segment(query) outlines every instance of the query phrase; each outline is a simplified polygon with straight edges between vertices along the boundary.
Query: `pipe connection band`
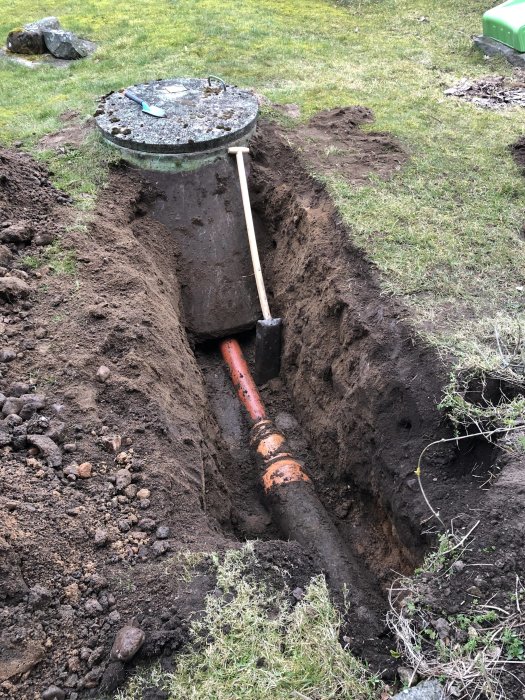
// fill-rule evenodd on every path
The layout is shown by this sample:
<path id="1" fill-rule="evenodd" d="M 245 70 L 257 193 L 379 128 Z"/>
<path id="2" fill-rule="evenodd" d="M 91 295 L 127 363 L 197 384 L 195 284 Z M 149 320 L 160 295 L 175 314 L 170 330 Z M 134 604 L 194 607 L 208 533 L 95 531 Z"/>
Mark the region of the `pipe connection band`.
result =
<path id="1" fill-rule="evenodd" d="M 298 481 L 311 482 L 300 464 L 287 450 L 285 435 L 277 430 L 273 422 L 267 419 L 263 419 L 255 424 L 252 429 L 251 446 L 262 460 L 264 467 L 264 472 L 262 478 L 264 489 L 267 494 L 275 487 Z"/>

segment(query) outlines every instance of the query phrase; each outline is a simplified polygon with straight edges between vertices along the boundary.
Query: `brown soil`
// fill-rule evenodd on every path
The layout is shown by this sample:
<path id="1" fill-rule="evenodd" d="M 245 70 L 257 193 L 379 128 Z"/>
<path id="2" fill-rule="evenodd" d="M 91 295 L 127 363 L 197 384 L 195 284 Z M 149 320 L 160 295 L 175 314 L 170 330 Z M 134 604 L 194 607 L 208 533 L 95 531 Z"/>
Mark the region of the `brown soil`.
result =
<path id="1" fill-rule="evenodd" d="M 157 193 L 134 171 L 118 167 L 103 191 L 87 233 L 66 226 L 73 214 L 65 197 L 52 188 L 43 169 L 22 153 L 0 152 L 0 234 L 4 242 L 2 279 L 14 277 L 31 288 L 6 295 L 2 308 L 2 350 L 13 350 L 2 364 L 1 390 L 7 397 L 19 392 L 14 382 L 27 382 L 24 393 L 45 394 L 37 410 L 16 425 L 0 424 L 6 431 L 0 475 L 0 687 L 5 697 L 36 698 L 51 682 L 63 688 L 70 700 L 111 689 L 125 677 L 125 669 L 107 660 L 116 630 L 132 620 L 146 632 L 146 643 L 133 662 L 159 656 L 167 668 L 186 639 L 189 614 L 202 608 L 203 595 L 214 588 L 213 569 L 204 555 L 188 583 L 188 552 L 211 552 L 237 546 L 246 538 L 258 538 L 263 571 L 277 561 L 291 571 L 293 585 L 304 586 L 318 566 L 298 544 L 283 542 L 262 498 L 256 466 L 247 448 L 249 425 L 236 402 L 214 343 L 193 348 L 183 327 L 174 233 L 153 218 Z M 298 155 L 290 145 L 298 135 L 264 123 L 252 148 L 252 192 L 272 307 L 285 321 L 282 374 L 261 390 L 269 411 L 305 465 L 350 552 L 362 562 L 354 573 L 379 593 L 397 572 L 410 572 L 432 541 L 430 518 L 413 474 L 419 453 L 429 441 L 452 435 L 436 408 L 448 370 L 413 332 L 405 308 L 381 293 L 377 272 L 352 242 L 324 188 L 305 173 L 308 147 Z M 429 499 L 458 530 L 480 520 L 473 547 L 463 555 L 465 568 L 432 585 L 428 602 L 440 611 L 460 610 L 468 588 L 475 584 L 485 599 L 507 600 L 517 574 L 524 576 L 521 552 L 524 529 L 522 464 L 501 458 L 498 449 L 473 439 L 469 444 L 436 447 L 422 468 Z M 335 143 L 355 144 L 345 172 L 349 180 L 359 184 L 371 172 L 387 177 L 403 160 L 402 149 L 357 128 L 369 112 L 345 109 L 318 116 L 307 129 L 335 134 Z M 62 248 L 75 250 L 79 267 L 74 277 L 54 275 L 47 266 L 31 271 L 22 261 L 49 234 L 60 236 Z M 366 625 L 352 620 L 346 631 L 355 649 L 381 668 L 393 642 L 386 637 L 365 643 Z M 58 456 L 29 435 L 46 435 L 58 446 Z M 91 463 L 91 476 L 80 479 L 77 465 Z M 242 339 L 249 356 L 253 340 L 249 334 Z M 357 162 L 358 142 L 368 155 Z"/>
<path id="2" fill-rule="evenodd" d="M 355 184 L 364 184 L 372 174 L 384 179 L 392 178 L 407 160 L 407 152 L 400 142 L 389 134 L 362 130 L 360 126 L 374 122 L 372 110 L 364 107 L 342 107 L 318 113 L 306 124 L 298 126 L 291 132 L 287 132 L 288 140 L 295 148 L 299 160 L 306 170 L 328 176 L 335 173 Z"/>

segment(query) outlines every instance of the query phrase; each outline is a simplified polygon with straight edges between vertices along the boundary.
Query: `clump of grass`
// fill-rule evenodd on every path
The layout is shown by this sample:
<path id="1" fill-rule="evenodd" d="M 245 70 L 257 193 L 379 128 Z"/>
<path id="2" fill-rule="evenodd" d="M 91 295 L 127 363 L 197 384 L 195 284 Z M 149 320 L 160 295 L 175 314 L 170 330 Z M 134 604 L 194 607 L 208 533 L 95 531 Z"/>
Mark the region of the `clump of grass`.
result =
<path id="1" fill-rule="evenodd" d="M 22 259 L 22 264 L 31 269 L 37 269 L 46 265 L 52 274 L 72 276 L 76 274 L 76 254 L 74 250 L 68 249 L 64 249 L 59 241 L 55 241 L 46 247 L 40 255 L 28 255 Z"/>
<path id="2" fill-rule="evenodd" d="M 523 323 L 519 318 L 507 319 L 504 323 L 500 322 L 491 328 L 476 342 L 477 350 L 472 354 L 460 354 L 448 385 L 445 389 L 439 408 L 445 411 L 455 427 L 458 434 L 474 429 L 478 432 L 490 432 L 497 428 L 513 428 L 522 417 L 525 411 L 525 335 Z M 479 387 L 475 403 L 468 397 L 474 384 Z M 495 398 L 489 388 L 500 387 Z"/>
<path id="3" fill-rule="evenodd" d="M 449 577 L 454 565 L 468 546 L 467 540 L 449 531 L 440 536 L 438 548 L 430 553 L 413 577 L 403 577 L 394 582 L 390 591 L 390 610 L 386 620 L 396 639 L 398 651 L 393 654 L 401 658 L 413 671 L 413 676 L 438 679 L 444 683 L 447 696 L 471 700 L 490 698 L 494 700 L 507 700 L 501 681 L 502 675 L 506 673 L 516 678 L 525 662 L 525 622 L 522 611 L 525 591 L 517 577 L 515 588 L 516 592 L 507 608 L 481 603 L 475 599 L 458 615 L 432 609 L 428 604 L 428 576 L 444 578 Z"/>
<path id="4" fill-rule="evenodd" d="M 143 688 L 155 684 L 166 690 L 170 700 L 229 700 L 236 697 L 245 700 L 289 700 L 293 698 L 316 700 L 347 697 L 356 700 L 371 700 L 378 697 L 380 684 L 376 678 L 367 672 L 365 666 L 341 646 L 338 640 L 341 618 L 331 603 L 324 576 L 313 578 L 301 602 L 291 608 L 285 585 L 277 591 L 246 573 L 256 561 L 253 545 L 249 544 L 242 549 L 228 552 L 221 563 L 217 562 L 217 584 L 220 594 L 207 596 L 204 617 L 192 625 L 193 647 L 177 658 L 177 670 L 172 674 L 162 673 L 157 667 L 136 675 L 125 690 L 118 696 L 120 700 L 139 700 Z"/>

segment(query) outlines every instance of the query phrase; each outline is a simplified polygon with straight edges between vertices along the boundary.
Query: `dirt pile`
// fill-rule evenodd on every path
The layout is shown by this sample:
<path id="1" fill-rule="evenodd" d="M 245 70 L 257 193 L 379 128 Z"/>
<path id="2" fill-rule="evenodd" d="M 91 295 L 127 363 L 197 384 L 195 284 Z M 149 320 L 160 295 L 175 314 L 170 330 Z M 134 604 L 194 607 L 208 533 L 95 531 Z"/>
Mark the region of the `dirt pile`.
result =
<path id="1" fill-rule="evenodd" d="M 445 91 L 444 95 L 456 97 L 473 103 L 484 108 L 496 110 L 501 110 L 517 106 L 525 106 L 525 71 L 521 69 L 514 69 L 512 76 L 489 76 L 477 80 L 463 79 Z"/>
<path id="2" fill-rule="evenodd" d="M 385 179 L 393 177 L 401 168 L 409 156 L 402 144 L 390 134 L 373 131 L 363 130 L 361 126 L 372 123 L 374 119 L 372 111 L 367 108 L 358 106 L 331 109 L 314 115 L 307 124 L 301 125 L 287 132 L 288 142 L 293 145 L 298 154 L 298 159 L 309 172 L 330 176 L 335 173 L 357 184 L 364 184 L 372 174 Z"/>

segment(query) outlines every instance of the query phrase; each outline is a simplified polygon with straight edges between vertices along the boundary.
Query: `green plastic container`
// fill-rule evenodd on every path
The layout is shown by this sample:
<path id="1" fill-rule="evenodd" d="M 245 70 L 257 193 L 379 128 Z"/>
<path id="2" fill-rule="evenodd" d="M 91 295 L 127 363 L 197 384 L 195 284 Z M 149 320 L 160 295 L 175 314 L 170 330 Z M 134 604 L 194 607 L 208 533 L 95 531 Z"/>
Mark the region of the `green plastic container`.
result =
<path id="1" fill-rule="evenodd" d="M 509 0 L 501 4 L 484 13 L 483 18 L 483 32 L 484 36 L 494 39 L 508 46 L 521 53 L 525 53 L 525 0 Z"/>

